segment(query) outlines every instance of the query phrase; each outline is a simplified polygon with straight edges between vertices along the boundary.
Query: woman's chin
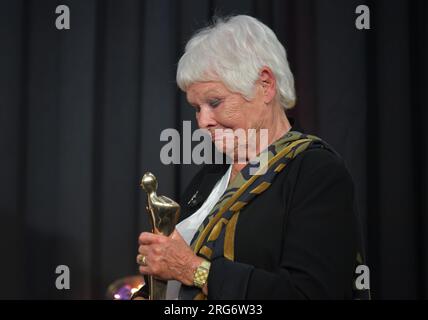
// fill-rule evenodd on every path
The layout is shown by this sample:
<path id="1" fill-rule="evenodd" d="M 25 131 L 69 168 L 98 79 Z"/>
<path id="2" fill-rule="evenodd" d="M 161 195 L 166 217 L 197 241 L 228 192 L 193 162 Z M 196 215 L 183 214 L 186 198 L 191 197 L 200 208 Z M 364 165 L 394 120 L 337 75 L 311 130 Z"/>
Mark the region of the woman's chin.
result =
<path id="1" fill-rule="evenodd" d="M 216 149 L 220 152 L 226 155 L 232 162 L 233 163 L 238 163 L 243 164 L 247 163 L 247 158 L 245 153 L 243 154 L 239 154 L 237 150 L 238 149 L 230 149 L 223 146 L 220 149 L 216 144 Z"/>

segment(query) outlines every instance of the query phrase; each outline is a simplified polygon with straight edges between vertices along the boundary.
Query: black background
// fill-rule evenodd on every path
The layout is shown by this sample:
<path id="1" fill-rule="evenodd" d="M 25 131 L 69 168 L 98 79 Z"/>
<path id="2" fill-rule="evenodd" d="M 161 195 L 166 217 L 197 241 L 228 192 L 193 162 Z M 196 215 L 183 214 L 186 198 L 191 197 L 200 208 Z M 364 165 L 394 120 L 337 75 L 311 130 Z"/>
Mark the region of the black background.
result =
<path id="1" fill-rule="evenodd" d="M 175 84 L 176 65 L 187 40 L 194 31 L 206 25 L 212 15 L 247 14 L 255 16 L 272 28 L 287 50 L 291 68 L 295 76 L 298 102 L 292 114 L 307 131 L 321 136 L 343 155 L 354 179 L 366 237 L 371 279 L 372 297 L 376 299 L 428 298 L 428 240 L 427 99 L 428 83 L 427 79 L 428 1 L 382 0 L 374 1 L 332 0 L 255 0 L 251 1 L 83 0 L 0 0 L 0 188 L 1 298 L 29 298 L 78 299 L 103 298 L 108 284 L 120 277 L 137 273 L 135 262 L 138 234 L 148 228 L 144 204 L 144 193 L 138 188 L 140 176 L 149 169 L 159 177 L 161 193 L 177 199 L 198 167 L 192 165 L 168 166 L 160 164 L 159 153 L 164 143 L 159 140 L 160 132 L 167 127 L 181 130 L 182 120 L 193 120 L 194 116 Z M 71 291 L 58 291 L 55 287 L 55 267 L 62 264 L 69 265 L 71 273 Z M 55 28 L 55 7 L 61 4 L 69 5 L 71 13 L 71 29 L 60 31 Z M 367 4 L 371 11 L 371 30 L 357 30 L 355 8 L 360 4 Z"/>

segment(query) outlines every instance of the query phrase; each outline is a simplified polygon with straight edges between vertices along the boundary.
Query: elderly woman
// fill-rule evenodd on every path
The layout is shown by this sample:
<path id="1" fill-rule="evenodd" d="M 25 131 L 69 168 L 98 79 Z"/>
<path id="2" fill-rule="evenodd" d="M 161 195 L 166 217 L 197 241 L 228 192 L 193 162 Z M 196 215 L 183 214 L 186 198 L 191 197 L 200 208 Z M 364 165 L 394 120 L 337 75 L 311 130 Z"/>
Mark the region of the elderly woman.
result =
<path id="1" fill-rule="evenodd" d="M 295 105 L 294 80 L 287 61 L 285 50 L 271 29 L 256 19 L 242 15 L 223 20 L 219 19 L 211 26 L 200 31 L 190 39 L 178 64 L 177 79 L 179 87 L 186 93 L 189 104 L 194 108 L 199 127 L 208 131 L 216 147 L 233 160 L 232 164 L 204 166 L 191 182 L 181 202 L 181 220 L 173 234 L 168 237 L 143 232 L 139 238 L 139 253 L 140 273 L 169 281 L 167 297 L 173 299 L 344 299 L 355 297 L 355 267 L 362 262 L 359 223 L 354 208 L 354 187 L 350 176 L 342 160 L 327 143 L 312 135 L 305 135 L 292 126 L 285 112 Z M 262 150 L 268 154 L 267 169 L 262 174 L 251 174 L 250 169 L 254 169 L 250 157 L 238 162 L 238 149 L 251 148 L 248 134 L 243 141 L 225 134 L 221 129 L 255 131 L 256 137 L 267 131 L 267 149 L 260 144 L 252 145 L 258 155 Z"/>

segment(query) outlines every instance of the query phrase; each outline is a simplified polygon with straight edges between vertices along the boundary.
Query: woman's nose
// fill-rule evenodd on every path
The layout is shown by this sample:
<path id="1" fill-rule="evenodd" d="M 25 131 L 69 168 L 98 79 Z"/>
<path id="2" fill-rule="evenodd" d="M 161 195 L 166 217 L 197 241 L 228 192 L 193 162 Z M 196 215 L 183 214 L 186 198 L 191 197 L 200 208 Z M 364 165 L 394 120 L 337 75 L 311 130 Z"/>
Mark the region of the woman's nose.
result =
<path id="1" fill-rule="evenodd" d="M 208 128 L 217 124 L 215 120 L 214 114 L 210 107 L 206 106 L 202 106 L 201 105 L 200 110 L 197 114 L 197 119 L 199 128 L 204 129 Z"/>

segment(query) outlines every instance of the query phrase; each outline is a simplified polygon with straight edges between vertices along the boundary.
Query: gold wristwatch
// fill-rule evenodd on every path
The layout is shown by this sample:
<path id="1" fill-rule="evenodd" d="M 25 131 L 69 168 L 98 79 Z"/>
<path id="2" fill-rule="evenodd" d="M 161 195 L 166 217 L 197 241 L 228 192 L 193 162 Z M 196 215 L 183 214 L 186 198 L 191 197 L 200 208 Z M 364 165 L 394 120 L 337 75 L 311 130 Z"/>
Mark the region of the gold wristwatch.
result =
<path id="1" fill-rule="evenodd" d="M 205 260 L 198 266 L 194 274 L 193 282 L 195 286 L 199 288 L 203 288 L 207 281 L 211 263 L 209 261 Z"/>

